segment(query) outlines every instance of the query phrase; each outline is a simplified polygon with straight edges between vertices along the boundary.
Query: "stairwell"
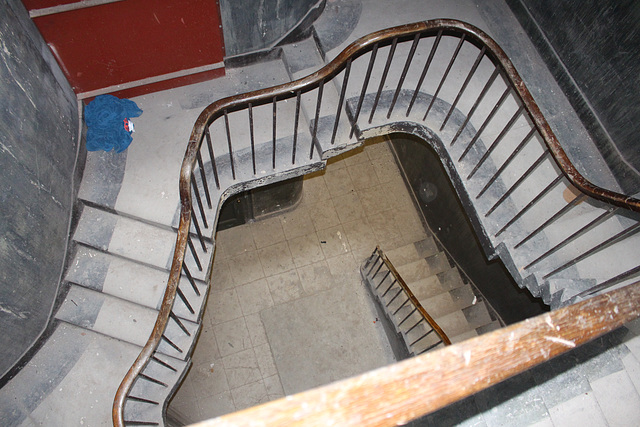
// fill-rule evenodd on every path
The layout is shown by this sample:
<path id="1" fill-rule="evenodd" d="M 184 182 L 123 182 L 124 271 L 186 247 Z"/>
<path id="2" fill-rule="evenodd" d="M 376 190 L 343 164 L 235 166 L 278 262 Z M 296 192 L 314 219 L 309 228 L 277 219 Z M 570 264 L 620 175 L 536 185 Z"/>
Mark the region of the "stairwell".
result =
<path id="1" fill-rule="evenodd" d="M 285 82 L 317 69 L 331 53 L 319 51 L 316 40 L 307 40 L 299 46 L 285 46 L 282 59 L 231 70 L 225 79 L 135 99 L 145 112 L 136 122 L 137 139 L 125 155 L 90 152 L 80 193 L 81 214 L 72 237 L 74 251 L 65 279 L 70 289 L 57 315 L 56 329 L 40 352 L 2 391 L 2 416 L 12 425 L 71 424 L 104 425 L 111 423 L 111 405 L 115 391 L 152 332 L 172 264 L 180 216 L 177 177 L 189 132 L 202 108 L 223 96 Z M 237 152 L 221 156 L 216 170 L 210 162 L 198 157 L 196 188 L 211 199 L 198 200 L 199 213 L 193 217 L 188 251 L 168 327 L 156 352 L 136 381 L 128 397 L 124 419 L 135 422 L 164 424 L 166 404 L 190 367 L 192 352 L 200 331 L 209 278 L 208 260 L 215 248 L 214 233 L 220 200 L 243 189 L 323 169 L 327 159 L 357 147 L 368 137 L 396 131 L 422 133 L 417 127 L 394 125 L 407 122 L 406 117 L 376 114 L 374 104 L 390 107 L 393 93 L 388 91 L 380 68 L 370 87 L 382 87 L 378 101 L 370 92 L 359 107 L 356 93 L 346 93 L 347 105 L 338 115 L 357 122 L 356 137 L 351 139 L 348 119 L 332 127 L 341 91 L 332 80 L 325 85 L 322 105 L 316 91 L 300 95 L 300 136 L 277 134 L 274 125 L 249 130 L 246 121 L 231 111 L 226 122 L 229 138 L 244 143 Z M 434 147 L 443 153 L 460 194 L 468 198 L 476 197 L 477 221 L 488 233 L 484 240 L 506 264 L 518 282 L 556 308 L 580 298 L 594 286 L 629 283 L 634 276 L 637 218 L 592 201 L 571 199 L 566 210 L 566 184 L 555 187 L 558 174 L 546 157 L 533 182 L 553 182 L 540 197 L 552 200 L 551 204 L 537 204 L 539 211 L 517 217 L 520 208 L 531 203 L 531 190 L 524 186 L 507 198 L 500 219 L 516 219 L 505 228 L 505 222 L 490 217 L 505 189 L 519 179 L 517 175 L 501 176 L 490 190 L 485 179 L 497 175 L 504 161 L 489 158 L 484 170 L 479 166 L 493 147 L 479 139 L 477 147 L 467 151 L 461 143 L 445 154 L 441 145 Z M 407 278 L 454 339 L 462 339 L 497 327 L 481 304 L 466 305 L 479 297 L 459 281 L 444 254 L 434 251 L 432 242 L 423 240 L 390 250 L 389 254 Z M 255 123 L 275 123 L 275 117 L 295 117 L 296 103 L 274 104 L 254 107 Z M 635 362 L 626 352 L 613 380 L 625 383 L 629 406 L 640 399 L 634 389 Z M 448 106 L 429 97 L 417 99 L 417 106 L 435 105 L 429 128 L 439 128 Z M 317 54 L 295 55 L 307 43 L 315 44 Z M 217 121 L 210 134 L 225 135 L 224 121 Z M 429 138 L 450 141 L 453 134 L 446 130 Z M 462 183 L 454 177 L 476 175 L 484 179 Z M 405 93 L 399 93 L 398 110 L 410 102 Z M 454 98 L 456 90 L 443 89 L 440 97 Z M 530 133 L 525 123 L 520 123 L 518 138 Z M 542 152 L 534 148 L 526 157 L 533 160 Z M 377 55 L 390 57 L 388 47 L 383 47 Z M 367 73 L 354 65 L 352 75 Z M 611 388 L 608 384 L 592 388 L 599 391 Z M 448 61 L 439 62 L 441 76 Z M 500 136 L 500 132 L 488 130 L 483 134 Z M 610 423 L 609 414 L 616 411 L 602 409 Z M 579 254 L 588 254 L 598 258 L 579 258 Z M 616 266 L 606 261 L 611 259 L 619 260 Z M 630 350 L 638 358 L 635 343 Z M 630 409 L 629 420 L 638 415 Z M 461 122 L 454 114 L 452 124 Z M 198 226 L 204 236 L 198 240 Z M 407 48 L 399 57 L 409 56 Z"/>

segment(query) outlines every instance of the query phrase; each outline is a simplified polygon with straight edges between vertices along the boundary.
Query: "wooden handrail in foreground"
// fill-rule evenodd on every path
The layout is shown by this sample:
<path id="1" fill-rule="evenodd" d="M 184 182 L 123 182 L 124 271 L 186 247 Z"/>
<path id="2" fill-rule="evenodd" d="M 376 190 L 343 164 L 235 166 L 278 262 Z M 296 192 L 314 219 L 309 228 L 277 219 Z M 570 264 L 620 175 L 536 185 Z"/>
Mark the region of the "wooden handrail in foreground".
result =
<path id="1" fill-rule="evenodd" d="M 396 426 L 435 411 L 489 387 L 611 331 L 640 316 L 640 281 L 627 286 L 481 336 L 354 377 L 221 417 L 191 425 L 194 427 L 265 426 Z"/>
<path id="2" fill-rule="evenodd" d="M 447 335 L 432 317 L 428 313 L 420 303 L 399 273 L 387 257 L 379 246 L 376 246 L 375 252 L 380 258 L 397 281 L 398 285 L 402 288 L 407 296 L 423 318 L 427 321 L 433 330 L 438 334 L 445 346 L 451 345 L 451 341 Z"/>

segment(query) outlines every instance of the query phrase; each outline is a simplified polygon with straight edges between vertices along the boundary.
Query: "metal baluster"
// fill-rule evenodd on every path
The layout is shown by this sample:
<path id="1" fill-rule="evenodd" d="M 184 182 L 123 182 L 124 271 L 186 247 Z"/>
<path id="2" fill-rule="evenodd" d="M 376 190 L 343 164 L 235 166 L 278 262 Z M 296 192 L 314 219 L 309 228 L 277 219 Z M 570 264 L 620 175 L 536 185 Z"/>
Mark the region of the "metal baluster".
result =
<path id="1" fill-rule="evenodd" d="M 497 237 L 501 234 L 510 226 L 523 216 L 526 212 L 549 192 L 563 179 L 564 175 L 559 175 L 550 183 L 519 212 L 493 236 Z"/>
<path id="2" fill-rule="evenodd" d="M 422 317 L 414 324 L 414 325 L 405 332 L 405 335 L 408 335 L 414 329 L 423 322 L 426 320 Z"/>
<path id="3" fill-rule="evenodd" d="M 556 274 L 561 271 L 576 264 L 586 258 L 607 248 L 616 243 L 624 238 L 630 237 L 640 231 L 640 221 L 634 225 L 620 232 L 599 244 L 570 261 L 564 264 L 543 276 L 545 280 L 549 277 Z"/>
<path id="4" fill-rule="evenodd" d="M 403 304 L 398 307 L 398 308 L 391 314 L 395 316 L 407 303 L 411 301 L 409 297 L 407 297 L 407 298 L 403 303 Z"/>
<path id="5" fill-rule="evenodd" d="M 151 400 L 142 398 L 135 396 L 130 395 L 126 397 L 128 398 L 127 399 L 138 402 L 143 403 L 154 405 L 154 406 L 159 405 L 159 402 L 158 402 Z M 152 424 L 155 425 L 157 425 L 157 423 Z"/>
<path id="6" fill-rule="evenodd" d="M 199 149 L 196 154 L 196 158 L 198 163 L 201 178 L 205 195 L 209 209 L 213 208 L 212 207 L 211 199 L 207 181 L 204 169 L 204 167 L 200 151 Z"/>
<path id="7" fill-rule="evenodd" d="M 166 342 L 177 351 L 180 353 L 183 353 L 183 350 L 179 347 L 170 339 L 163 334 L 160 338 Z"/>
<path id="8" fill-rule="evenodd" d="M 177 369 L 165 362 L 155 356 L 151 356 L 150 360 L 151 360 L 161 365 L 162 366 L 167 368 L 174 372 L 177 372 Z"/>
<path id="9" fill-rule="evenodd" d="M 429 55 L 415 89 L 411 99 L 406 113 L 406 117 L 408 117 L 411 111 L 418 94 L 419 93 L 436 51 L 442 36 L 443 31 L 439 30 Z"/>
<path id="10" fill-rule="evenodd" d="M 378 256 L 377 257 L 373 264 L 371 264 L 371 267 L 367 273 L 368 276 L 372 271 L 375 266 L 376 264 L 377 266 L 377 262 L 381 260 L 380 256 L 378 255 L 376 251 L 375 250 L 373 254 L 372 255 L 372 259 L 374 256 Z"/>
<path id="11" fill-rule="evenodd" d="M 409 68 L 411 64 L 421 36 L 420 34 L 416 34 L 413 41 L 406 61 L 395 91 L 394 96 L 386 117 L 389 118 L 395 105 L 405 79 Z"/>
<path id="12" fill-rule="evenodd" d="M 373 47 L 370 59 L 360 95 L 357 106 L 353 121 L 349 138 L 353 137 L 359 116 L 366 91 L 370 78 L 373 67 L 377 53 L 378 49 L 378 42 Z"/>
<path id="13" fill-rule="evenodd" d="M 194 246 L 190 235 L 188 235 L 187 239 L 187 243 L 190 249 L 190 251 L 194 259 L 199 270 L 199 271 L 203 271 L 203 269 L 200 261 Z"/>
<path id="14" fill-rule="evenodd" d="M 549 154 L 549 149 L 545 148 L 543 152 L 538 158 L 525 172 L 500 198 L 489 210 L 485 215 L 486 218 L 498 208 L 518 187 L 548 156 Z"/>
<path id="15" fill-rule="evenodd" d="M 208 228 L 208 224 L 206 218 L 203 205 L 201 199 L 200 193 L 196 183 L 195 184 L 195 179 L 191 179 L 191 183 L 196 197 L 197 205 L 198 205 L 202 220 L 205 228 Z"/>
<path id="16" fill-rule="evenodd" d="M 296 93 L 296 106 L 295 110 L 294 129 L 293 137 L 292 160 L 292 165 L 295 164 L 296 151 L 297 145 L 298 134 L 299 118 L 300 114 L 301 96 L 301 92 L 299 89 Z"/>
<path id="17" fill-rule="evenodd" d="M 397 297 L 398 296 L 402 293 L 403 289 L 401 287 L 396 294 L 394 296 L 386 305 L 386 307 L 389 307 Z"/>
<path id="18" fill-rule="evenodd" d="M 386 295 L 390 290 L 397 282 L 397 278 L 394 277 L 394 279 L 390 285 L 387 289 L 380 297 L 380 298 L 384 298 Z"/>
<path id="19" fill-rule="evenodd" d="M 427 117 L 429 112 L 438 96 L 441 89 L 458 55 L 462 45 L 464 42 L 466 35 L 467 34 L 463 34 L 459 41 L 457 46 L 451 59 L 448 65 L 434 94 L 422 120 L 425 121 Z"/>
<path id="20" fill-rule="evenodd" d="M 378 285 L 376 286 L 375 290 L 377 291 L 384 281 L 390 276 L 391 272 L 389 271 L 387 271 L 387 272 L 382 279 Z M 394 279 L 392 282 L 391 286 L 393 286 L 393 285 L 397 279 Z"/>
<path id="21" fill-rule="evenodd" d="M 232 144 L 231 139 L 230 128 L 227 109 L 224 110 L 225 127 L 227 136 L 229 155 L 230 165 L 232 173 L 232 177 L 234 181 L 236 178 L 234 161 L 233 154 Z"/>
<path id="22" fill-rule="evenodd" d="M 511 91 L 511 87 L 507 85 L 507 87 L 498 101 L 490 113 L 486 118 L 480 128 L 476 133 L 458 160 L 460 162 L 468 153 L 475 144 L 485 129 L 491 121 L 504 102 Z"/>
<path id="23" fill-rule="evenodd" d="M 424 334 L 419 338 L 412 342 L 409 346 L 410 347 L 414 345 L 418 342 L 420 341 L 429 335 L 435 330 L 431 329 L 429 331 Z"/>
<path id="24" fill-rule="evenodd" d="M 185 262 L 183 262 L 183 270 L 185 274 L 193 289 L 197 296 L 201 296 L 200 292 L 196 284 L 194 279 L 191 274 Z"/>
<path id="25" fill-rule="evenodd" d="M 145 374 L 141 373 L 137 375 L 139 376 L 138 377 L 162 386 L 167 387 L 169 386 L 165 383 L 149 376 Z"/>
<path id="26" fill-rule="evenodd" d="M 387 77 L 391 62 L 393 58 L 396 49 L 397 43 L 397 38 L 394 38 L 387 58 L 379 86 L 376 94 L 371 112 L 368 121 L 369 125 L 371 123 L 378 105 L 379 99 Z"/>
<path id="27" fill-rule="evenodd" d="M 581 228 L 550 249 L 528 264 L 524 269 L 528 269 L 550 255 L 561 249 L 573 241 L 609 218 L 617 211 L 617 208 L 609 208 L 609 209 Z"/>
<path id="28" fill-rule="evenodd" d="M 471 172 L 467 177 L 467 180 L 471 179 L 473 176 L 482 165 L 504 137 L 512 127 L 520 116 L 524 108 L 522 104 L 501 132 L 496 138 L 491 145 L 484 154 Z"/>
<path id="29" fill-rule="evenodd" d="M 592 295 L 596 293 L 604 290 L 608 288 L 612 287 L 633 276 L 640 273 L 640 266 L 637 266 L 629 270 L 603 282 L 594 287 L 583 292 L 575 296 L 574 298 L 578 298 L 587 295 Z"/>
<path id="30" fill-rule="evenodd" d="M 316 104 L 316 108 L 315 117 L 312 134 L 312 142 L 309 157 L 310 161 L 313 157 L 314 147 L 317 140 L 317 132 L 318 124 L 320 116 L 321 104 L 323 92 L 324 83 L 324 79 L 319 81 L 318 91 L 318 95 Z"/>
<path id="31" fill-rule="evenodd" d="M 195 314 L 195 312 L 193 308 L 182 291 L 178 286 L 176 289 L 178 297 L 184 302 L 184 303 L 191 314 Z"/>
<path id="32" fill-rule="evenodd" d="M 170 312 L 169 315 L 169 317 L 177 323 L 180 328 L 187 336 L 191 336 L 191 334 L 177 316 L 172 312 Z"/>
<path id="33" fill-rule="evenodd" d="M 404 318 L 403 319 L 397 326 L 399 327 L 414 313 L 418 310 L 417 307 L 414 306 L 413 310 Z"/>
<path id="34" fill-rule="evenodd" d="M 252 158 L 253 174 L 255 175 L 257 174 L 256 163 L 255 145 L 254 126 L 252 103 L 248 103 L 248 110 L 250 130 L 250 142 L 251 146 Z"/>
<path id="35" fill-rule="evenodd" d="M 338 128 L 339 121 L 343 106 L 351 67 L 352 60 L 353 59 L 349 58 L 346 65 L 345 72 L 339 100 L 336 115 L 336 119 L 335 121 L 331 139 L 331 145 L 334 145 L 337 132 Z"/>
<path id="36" fill-rule="evenodd" d="M 563 207 L 532 232 L 529 235 L 514 246 L 514 250 L 518 248 L 528 241 L 545 228 L 562 216 L 571 209 L 586 199 L 588 197 L 584 194 L 580 194 Z"/>
<path id="37" fill-rule="evenodd" d="M 195 229 L 202 248 L 204 252 L 207 252 L 207 250 L 200 228 L 199 224 L 194 211 L 192 209 L 191 214 L 192 220 L 194 224 Z"/>
<path id="38" fill-rule="evenodd" d="M 529 141 L 535 133 L 536 130 L 533 126 L 530 131 L 516 148 L 509 156 L 499 169 L 498 169 L 479 193 L 476 197 L 477 200 L 485 193 L 501 174 L 511 162 L 515 157 L 524 147 Z"/>
<path id="39" fill-rule="evenodd" d="M 205 134 L 209 153 L 211 161 L 212 170 L 217 189 L 220 189 L 220 186 L 218 174 L 216 162 L 213 150 L 211 137 L 210 135 L 209 126 L 205 126 Z"/>
<path id="40" fill-rule="evenodd" d="M 451 116 L 468 85 L 471 79 L 475 73 L 486 51 L 486 46 L 483 46 L 480 52 L 470 70 L 462 86 L 457 95 L 446 116 L 439 130 L 442 131 Z"/>
<path id="41" fill-rule="evenodd" d="M 480 94 L 474 103 L 468 114 L 466 116 L 464 121 L 458 130 L 451 142 L 449 146 L 453 146 L 457 140 L 475 112 L 477 108 L 484 98 L 488 92 L 490 88 L 500 72 L 497 66 L 483 88 Z"/>
<path id="42" fill-rule="evenodd" d="M 274 96 L 272 102 L 273 105 L 272 110 L 273 119 L 272 122 L 272 167 L 275 171 L 276 165 L 276 146 L 277 130 L 276 126 L 277 118 L 277 97 Z"/>

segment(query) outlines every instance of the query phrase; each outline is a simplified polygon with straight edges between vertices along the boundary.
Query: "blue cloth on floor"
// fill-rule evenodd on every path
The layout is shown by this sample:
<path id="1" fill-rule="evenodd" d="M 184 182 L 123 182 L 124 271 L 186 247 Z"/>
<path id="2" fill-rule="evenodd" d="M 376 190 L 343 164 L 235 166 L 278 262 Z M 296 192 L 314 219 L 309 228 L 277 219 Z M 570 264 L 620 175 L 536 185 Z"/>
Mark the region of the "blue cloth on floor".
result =
<path id="1" fill-rule="evenodd" d="M 87 151 L 96 151 L 100 150 L 109 151 L 114 150 L 119 153 L 127 149 L 132 140 L 131 133 L 124 126 L 124 120 L 127 119 L 140 116 L 143 111 L 139 109 L 136 103 L 127 99 L 120 99 L 111 95 L 99 95 L 85 107 L 85 121 L 88 127 L 87 134 Z"/>

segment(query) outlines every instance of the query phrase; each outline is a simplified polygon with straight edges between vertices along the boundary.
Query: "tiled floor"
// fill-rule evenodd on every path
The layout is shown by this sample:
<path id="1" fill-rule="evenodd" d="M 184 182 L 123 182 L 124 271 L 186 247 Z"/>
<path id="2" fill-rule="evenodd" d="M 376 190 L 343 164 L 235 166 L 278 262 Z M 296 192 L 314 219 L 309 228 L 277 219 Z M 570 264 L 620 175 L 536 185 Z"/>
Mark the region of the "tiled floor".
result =
<path id="1" fill-rule="evenodd" d="M 304 385 L 316 385 L 336 379 L 319 367 L 320 378 L 298 380 L 295 372 L 279 372 L 261 316 L 266 314 L 295 317 L 296 299 L 312 307 L 321 306 L 324 298 L 336 297 L 326 291 L 342 286 L 361 286 L 358 267 L 379 243 L 385 251 L 426 238 L 426 233 L 401 176 L 386 141 L 379 140 L 330 161 L 326 170 L 304 177 L 302 201 L 291 211 L 218 233 L 213 277 L 217 279 L 213 284 L 191 370 L 172 402 L 171 409 L 195 422 L 285 396 L 280 375 L 289 377 L 289 391 L 298 391 Z M 357 351 L 347 361 L 353 374 L 365 371 L 378 361 L 361 361 Z M 334 327 L 346 329 L 353 326 L 347 317 L 333 316 Z M 361 300 L 352 303 L 361 306 L 366 303 L 358 291 L 339 291 L 339 295 Z M 293 369 L 298 360 L 278 364 L 282 370 Z M 304 358 L 309 355 L 303 351 L 294 357 Z M 342 340 L 338 335 L 332 343 Z M 313 302 L 308 298 L 321 298 Z"/>

